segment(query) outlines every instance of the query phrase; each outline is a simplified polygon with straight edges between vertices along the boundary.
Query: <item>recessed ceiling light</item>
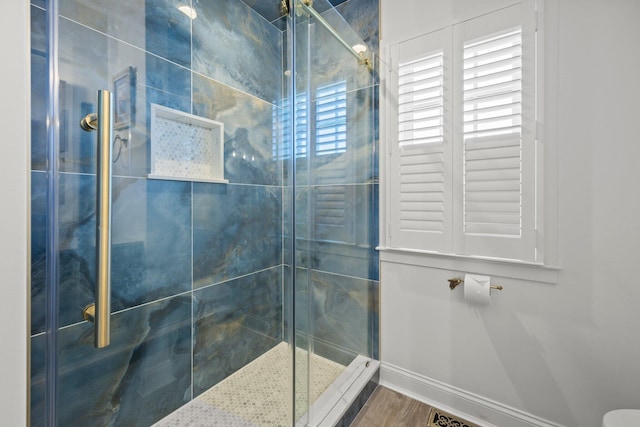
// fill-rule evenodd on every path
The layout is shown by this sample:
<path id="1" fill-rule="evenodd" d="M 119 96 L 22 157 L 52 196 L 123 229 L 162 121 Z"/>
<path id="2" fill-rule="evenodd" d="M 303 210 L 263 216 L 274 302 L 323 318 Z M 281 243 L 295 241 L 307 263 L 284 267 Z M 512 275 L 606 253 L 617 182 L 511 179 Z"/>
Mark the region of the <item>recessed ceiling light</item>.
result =
<path id="1" fill-rule="evenodd" d="M 197 15 L 196 11 L 191 7 L 186 5 L 180 5 L 182 6 L 178 6 L 178 10 L 185 14 L 186 15 L 193 20 L 196 19 Z"/>
<path id="2" fill-rule="evenodd" d="M 368 48 L 364 45 L 360 44 L 357 44 L 352 46 L 353 50 L 357 52 L 356 53 L 360 54 L 365 52 L 367 49 Z"/>

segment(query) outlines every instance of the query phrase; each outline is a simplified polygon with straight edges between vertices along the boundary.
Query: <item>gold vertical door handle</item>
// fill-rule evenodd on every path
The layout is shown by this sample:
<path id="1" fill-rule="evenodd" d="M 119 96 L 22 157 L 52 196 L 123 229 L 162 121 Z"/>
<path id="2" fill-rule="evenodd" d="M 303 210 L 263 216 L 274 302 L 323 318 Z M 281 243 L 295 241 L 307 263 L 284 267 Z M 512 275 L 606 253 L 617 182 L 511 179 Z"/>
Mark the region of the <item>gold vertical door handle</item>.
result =
<path id="1" fill-rule="evenodd" d="M 113 105 L 111 92 L 107 90 L 99 90 L 97 113 L 87 115 L 81 122 L 81 127 L 87 131 L 97 130 L 97 151 L 96 194 L 96 276 L 95 303 L 87 306 L 83 311 L 83 318 L 94 323 L 95 348 L 104 348 L 110 344 L 110 325 L 111 303 L 110 277 L 111 263 L 111 204 L 112 162 Z"/>

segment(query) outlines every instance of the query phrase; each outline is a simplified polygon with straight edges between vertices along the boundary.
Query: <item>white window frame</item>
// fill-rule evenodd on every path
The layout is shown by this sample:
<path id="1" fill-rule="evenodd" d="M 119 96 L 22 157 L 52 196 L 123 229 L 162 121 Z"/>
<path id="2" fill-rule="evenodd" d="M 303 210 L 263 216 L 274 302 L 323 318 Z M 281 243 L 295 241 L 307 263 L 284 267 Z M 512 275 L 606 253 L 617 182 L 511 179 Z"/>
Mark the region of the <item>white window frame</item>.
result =
<path id="1" fill-rule="evenodd" d="M 549 91 L 555 81 L 553 73 L 549 74 L 545 66 L 545 42 L 543 21 L 545 0 L 523 0 L 517 4 L 523 11 L 522 25 L 524 37 L 538 37 L 528 42 L 534 43 L 535 64 L 529 65 L 535 74 L 535 118 L 533 128 L 535 141 L 532 145 L 535 161 L 532 170 L 537 202 L 533 211 L 536 223 L 531 239 L 535 242 L 536 253 L 533 259 L 495 257 L 490 254 L 466 254 L 459 239 L 453 239 L 452 251 L 393 246 L 392 241 L 393 227 L 390 207 L 396 198 L 389 185 L 390 174 L 398 172 L 390 166 L 394 153 L 394 147 L 397 143 L 397 113 L 392 106 L 395 99 L 393 78 L 398 66 L 396 61 L 399 45 L 420 44 L 419 38 L 433 35 L 441 29 L 407 41 L 388 45 L 383 44 L 382 54 L 381 119 L 381 178 L 380 241 L 381 261 L 392 261 L 445 269 L 478 272 L 550 283 L 555 283 L 560 269 L 557 246 L 557 181 L 557 148 L 543 146 L 546 138 L 554 139 L 555 121 L 551 120 L 545 125 L 543 105 L 550 119 L 557 111 L 556 104 L 545 105 L 545 98 L 553 99 L 545 89 L 545 75 L 551 76 Z M 473 19 L 455 22 L 443 29 L 450 28 L 456 33 L 452 46 L 462 50 L 462 39 L 470 39 L 459 32 L 460 24 L 469 24 Z M 453 185 L 461 186 L 462 159 L 453 164 L 459 170 L 451 172 L 455 175 Z M 462 227 L 462 208 L 459 204 L 453 211 L 453 221 L 457 227 Z M 552 66 L 557 51 L 552 44 L 547 44 Z M 544 234 L 543 225 L 549 232 Z M 460 158 L 461 150 L 455 153 Z"/>

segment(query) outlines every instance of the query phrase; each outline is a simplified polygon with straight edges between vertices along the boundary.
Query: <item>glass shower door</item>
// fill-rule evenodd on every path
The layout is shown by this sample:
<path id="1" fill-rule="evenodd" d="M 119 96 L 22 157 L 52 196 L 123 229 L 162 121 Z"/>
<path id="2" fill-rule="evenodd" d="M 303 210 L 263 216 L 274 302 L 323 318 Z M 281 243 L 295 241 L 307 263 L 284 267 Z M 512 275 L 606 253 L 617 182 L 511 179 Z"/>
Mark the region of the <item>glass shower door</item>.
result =
<path id="1" fill-rule="evenodd" d="M 191 183 L 182 181 L 152 181 L 147 179 L 151 102 L 191 112 L 190 98 L 185 91 L 190 84 L 190 74 L 180 67 L 190 60 L 190 49 L 180 46 L 190 31 L 191 19 L 178 11 L 157 9 L 152 14 L 136 1 L 125 11 L 104 3 L 63 1 L 32 8 L 33 20 L 47 22 L 47 12 L 58 15 L 48 19 L 48 43 L 53 43 L 57 73 L 52 90 L 58 94 L 56 137 L 34 142 L 33 195 L 46 220 L 44 269 L 34 266 L 33 349 L 35 374 L 44 367 L 43 375 L 51 383 L 32 394 L 32 425 L 149 425 L 191 399 L 191 348 L 192 286 Z M 95 325 L 83 318 L 83 309 L 98 298 L 96 291 L 99 272 L 96 230 L 108 231 L 95 225 L 101 210 L 96 202 L 101 199 L 111 206 L 110 253 L 110 339 L 100 349 L 94 338 Z M 112 136 L 105 137 L 113 152 L 104 164 L 112 168 L 113 178 L 103 178 L 104 183 L 112 180 L 111 198 L 98 184 L 99 174 L 97 136 L 81 128 L 80 119 L 98 111 L 98 90 L 108 90 L 113 96 Z M 171 33 L 153 21 L 170 19 L 173 25 Z M 108 106 L 98 120 L 107 119 Z M 47 359 L 37 367 L 40 357 Z"/>
<path id="2" fill-rule="evenodd" d="M 102 2 L 93 0 L 33 1 L 32 10 L 34 58 L 32 196 L 33 200 L 32 367 L 31 423 L 35 426 L 149 426 L 191 401 L 283 342 L 282 179 L 281 160 L 272 157 L 274 100 L 280 98 L 282 71 L 282 33 L 250 10 L 242 1 L 210 2 L 135 0 Z M 98 90 L 110 90 L 114 99 L 112 146 L 110 344 L 96 349 L 93 324 L 83 319 L 83 309 L 96 300 L 96 238 L 97 160 L 96 133 L 81 129 L 80 119 L 97 111 Z M 224 158 L 224 175 L 207 170 L 197 160 L 198 154 Z M 241 420 L 245 412 L 229 415 L 224 408 L 215 413 L 205 411 L 195 414 L 205 419 L 219 415 Z M 241 19 L 249 24 L 233 33 L 224 23 Z M 290 419 L 291 399 L 285 396 L 280 418 Z M 47 89 L 56 101 L 55 112 L 47 117 Z M 285 366 L 283 391 L 287 394 L 292 380 Z M 185 154 L 184 139 L 201 145 Z M 270 382 L 271 378 L 260 376 L 250 387 Z M 176 142 L 159 148 L 156 141 Z M 248 70 L 239 79 L 237 70 Z"/>

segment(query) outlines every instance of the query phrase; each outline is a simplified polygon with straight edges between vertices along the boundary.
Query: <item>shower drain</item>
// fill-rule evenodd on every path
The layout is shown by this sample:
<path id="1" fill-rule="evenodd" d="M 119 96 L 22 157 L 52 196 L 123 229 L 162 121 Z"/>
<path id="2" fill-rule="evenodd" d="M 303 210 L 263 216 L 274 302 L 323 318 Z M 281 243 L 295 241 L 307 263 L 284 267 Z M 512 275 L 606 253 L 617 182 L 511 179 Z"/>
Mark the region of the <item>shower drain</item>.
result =
<path id="1" fill-rule="evenodd" d="M 480 427 L 475 424 L 468 422 L 457 417 L 444 411 L 435 408 L 431 408 L 429 414 L 427 427 Z"/>

